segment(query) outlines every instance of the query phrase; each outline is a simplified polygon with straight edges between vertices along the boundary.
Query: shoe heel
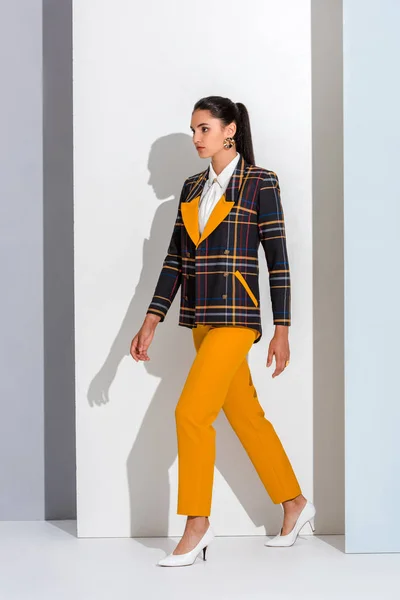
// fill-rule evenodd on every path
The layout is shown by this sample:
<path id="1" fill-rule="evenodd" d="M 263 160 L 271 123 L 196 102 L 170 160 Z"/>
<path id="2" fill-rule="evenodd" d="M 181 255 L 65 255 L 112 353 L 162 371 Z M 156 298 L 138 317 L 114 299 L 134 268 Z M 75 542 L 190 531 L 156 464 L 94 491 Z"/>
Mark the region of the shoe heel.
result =
<path id="1" fill-rule="evenodd" d="M 206 550 L 208 546 L 205 546 L 203 549 L 203 559 L 205 562 L 206 558 Z"/>
<path id="2" fill-rule="evenodd" d="M 309 524 L 312 531 L 313 532 L 315 532 L 315 524 L 313 520 L 314 519 L 310 520 L 309 519 Z"/>

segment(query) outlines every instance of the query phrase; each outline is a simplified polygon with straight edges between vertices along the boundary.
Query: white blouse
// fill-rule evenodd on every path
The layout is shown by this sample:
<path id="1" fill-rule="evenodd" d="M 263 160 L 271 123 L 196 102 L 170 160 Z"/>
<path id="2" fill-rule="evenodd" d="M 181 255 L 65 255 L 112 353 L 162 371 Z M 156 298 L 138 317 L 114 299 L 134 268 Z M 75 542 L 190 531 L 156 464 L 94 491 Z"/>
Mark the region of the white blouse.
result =
<path id="1" fill-rule="evenodd" d="M 204 186 L 199 205 L 199 231 L 201 235 L 209 217 L 214 207 L 226 190 L 230 179 L 235 169 L 240 158 L 240 154 L 239 153 L 233 158 L 217 177 L 211 162 L 210 165 L 209 177 Z"/>

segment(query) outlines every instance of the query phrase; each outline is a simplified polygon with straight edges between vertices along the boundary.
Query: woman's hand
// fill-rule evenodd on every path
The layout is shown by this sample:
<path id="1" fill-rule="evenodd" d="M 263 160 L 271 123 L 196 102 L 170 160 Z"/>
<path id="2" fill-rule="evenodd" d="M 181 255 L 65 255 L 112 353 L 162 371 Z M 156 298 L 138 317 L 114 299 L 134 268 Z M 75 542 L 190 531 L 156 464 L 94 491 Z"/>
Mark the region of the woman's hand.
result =
<path id="1" fill-rule="evenodd" d="M 148 313 L 141 328 L 131 342 L 130 354 L 137 363 L 139 360 L 146 361 L 150 360 L 147 351 L 153 338 L 157 324 L 161 320 L 158 316 L 152 313 Z"/>
<path id="2" fill-rule="evenodd" d="M 278 325 L 276 327 L 275 333 L 269 345 L 268 356 L 266 365 L 267 367 L 271 366 L 273 355 L 275 355 L 276 368 L 272 375 L 273 378 L 281 373 L 286 367 L 286 361 L 288 361 L 290 357 L 290 353 L 288 337 L 288 326 Z"/>

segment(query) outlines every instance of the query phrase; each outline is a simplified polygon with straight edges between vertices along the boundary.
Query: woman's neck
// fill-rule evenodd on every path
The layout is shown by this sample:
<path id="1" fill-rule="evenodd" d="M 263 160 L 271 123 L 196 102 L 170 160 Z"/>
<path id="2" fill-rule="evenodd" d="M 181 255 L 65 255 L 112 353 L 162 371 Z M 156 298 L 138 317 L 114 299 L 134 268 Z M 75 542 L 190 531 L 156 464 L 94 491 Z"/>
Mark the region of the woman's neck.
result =
<path id="1" fill-rule="evenodd" d="M 226 166 L 237 156 L 237 151 L 235 147 L 228 150 L 224 149 L 217 153 L 212 157 L 212 166 L 217 176 L 221 173 Z"/>

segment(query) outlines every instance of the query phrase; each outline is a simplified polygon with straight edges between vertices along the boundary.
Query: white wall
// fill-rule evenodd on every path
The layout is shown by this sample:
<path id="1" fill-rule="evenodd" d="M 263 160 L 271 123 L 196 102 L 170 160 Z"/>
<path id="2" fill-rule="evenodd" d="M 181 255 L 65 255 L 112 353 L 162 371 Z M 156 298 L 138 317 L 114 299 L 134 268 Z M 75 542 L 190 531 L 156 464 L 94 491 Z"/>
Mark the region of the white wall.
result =
<path id="1" fill-rule="evenodd" d="M 90 0 L 74 3 L 75 289 L 76 364 L 77 510 L 79 536 L 181 535 L 185 517 L 176 514 L 177 472 L 174 409 L 194 354 L 191 331 L 178 325 L 178 300 L 173 303 L 165 322 L 159 325 L 146 363 L 135 363 L 129 355 L 130 342 L 141 325 L 162 264 L 176 214 L 177 198 L 184 178 L 207 167 L 208 161 L 200 161 L 192 145 L 189 126 L 193 104 L 201 97 L 215 93 L 245 103 L 250 113 L 257 165 L 276 171 L 280 179 L 292 275 L 291 365 L 282 375 L 272 380 L 273 367 L 265 368 L 268 346 L 273 330 L 265 257 L 260 254 L 264 340 L 250 351 L 249 361 L 258 396 L 284 444 L 306 496 L 313 499 L 312 424 L 312 308 L 311 87 L 310 0 L 254 0 L 251 10 L 239 0 L 217 3 L 208 0 L 198 5 L 182 1 L 164 3 L 151 1 L 141 5 L 124 0 Z M 217 420 L 217 457 L 211 518 L 217 534 L 260 534 L 277 532 L 282 511 L 270 501 L 242 447 L 221 413 Z"/>

